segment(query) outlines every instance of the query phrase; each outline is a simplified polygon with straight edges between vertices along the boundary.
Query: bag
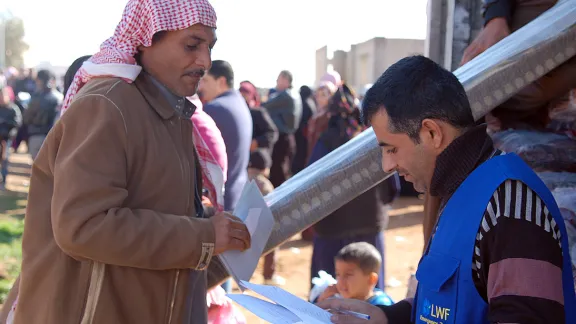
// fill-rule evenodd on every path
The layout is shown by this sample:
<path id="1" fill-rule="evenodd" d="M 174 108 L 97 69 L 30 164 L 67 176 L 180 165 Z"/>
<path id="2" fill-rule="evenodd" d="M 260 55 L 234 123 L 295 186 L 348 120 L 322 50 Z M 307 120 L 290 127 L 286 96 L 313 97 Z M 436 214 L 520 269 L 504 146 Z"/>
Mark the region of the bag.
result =
<path id="1" fill-rule="evenodd" d="M 563 132 L 567 134 L 573 138 L 576 138 L 576 90 L 572 90 L 565 100 L 563 100 L 558 105 L 551 109 L 549 113 L 550 121 L 547 128 L 557 132 Z"/>
<path id="2" fill-rule="evenodd" d="M 529 165 L 536 171 L 560 171 L 576 172 L 576 141 L 565 135 L 552 133 L 524 130 L 508 130 L 491 134 L 495 147 L 506 152 L 512 152 L 518 155 Z"/>

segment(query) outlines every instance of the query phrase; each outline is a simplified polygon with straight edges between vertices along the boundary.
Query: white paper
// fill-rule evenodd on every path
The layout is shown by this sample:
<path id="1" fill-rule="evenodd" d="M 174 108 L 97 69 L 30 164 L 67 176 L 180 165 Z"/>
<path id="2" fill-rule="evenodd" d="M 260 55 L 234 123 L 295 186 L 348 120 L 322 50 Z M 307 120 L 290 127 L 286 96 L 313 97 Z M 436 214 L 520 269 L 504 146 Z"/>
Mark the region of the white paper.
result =
<path id="1" fill-rule="evenodd" d="M 247 289 L 251 290 L 285 308 L 294 313 L 297 317 L 301 318 L 304 323 L 311 324 L 327 324 L 332 323 L 330 319 L 332 315 L 328 312 L 311 303 L 308 302 L 276 286 L 270 286 L 254 284 L 246 281 L 241 281 L 240 284 Z M 252 309 L 246 307 L 248 310 L 253 311 Z"/>
<path id="2" fill-rule="evenodd" d="M 241 294 L 228 294 L 227 296 L 232 300 L 253 313 L 262 319 L 271 323 L 278 324 L 289 324 L 302 323 L 301 319 L 289 310 L 281 306 L 249 295 Z"/>
<path id="3" fill-rule="evenodd" d="M 239 201 L 233 213 L 237 217 L 244 221 L 251 235 L 251 248 L 243 252 L 237 251 L 228 251 L 221 254 L 220 259 L 230 274 L 241 288 L 240 281 L 242 280 L 249 281 L 253 275 L 273 228 L 275 220 L 270 209 L 267 205 L 256 183 L 252 181 L 246 184 L 243 190 Z"/>
<path id="4" fill-rule="evenodd" d="M 250 208 L 248 212 L 248 215 L 245 221 L 245 224 L 251 236 L 254 236 L 255 233 L 259 223 L 259 219 L 262 212 L 262 208 Z"/>

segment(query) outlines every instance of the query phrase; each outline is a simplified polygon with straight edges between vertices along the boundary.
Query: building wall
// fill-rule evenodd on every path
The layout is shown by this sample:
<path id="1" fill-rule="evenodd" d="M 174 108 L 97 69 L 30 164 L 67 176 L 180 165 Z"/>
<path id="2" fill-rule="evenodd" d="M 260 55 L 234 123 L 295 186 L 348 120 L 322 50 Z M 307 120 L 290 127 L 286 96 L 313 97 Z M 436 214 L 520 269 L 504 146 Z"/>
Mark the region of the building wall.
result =
<path id="1" fill-rule="evenodd" d="M 329 62 L 333 65 L 334 70 L 339 72 L 343 80 L 347 80 L 347 71 L 346 67 L 347 61 L 347 51 L 338 50 L 333 53 L 333 57 L 331 61 Z"/>
<path id="2" fill-rule="evenodd" d="M 317 52 L 316 53 L 316 71 L 315 75 L 316 77 L 315 79 L 317 84 L 321 77 L 326 73 L 329 62 L 327 55 L 328 53 L 327 46 L 325 46 L 315 51 Z"/>
<path id="3" fill-rule="evenodd" d="M 424 51 L 424 40 L 408 39 L 384 39 L 377 43 L 376 53 L 385 53 L 385 55 L 377 55 L 377 62 L 375 68 L 376 75 L 374 79 L 378 77 L 389 67 L 404 57 L 415 55 L 423 55 Z"/>
<path id="4" fill-rule="evenodd" d="M 374 82 L 388 67 L 404 57 L 416 54 L 424 54 L 424 40 L 374 38 L 367 41 L 357 44 L 352 45 L 350 51 L 335 51 L 332 60 L 327 60 L 327 48 L 324 47 L 316 51 L 316 85 L 320 78 L 326 73 L 328 64 L 331 64 L 336 71 L 340 73 L 343 79 L 356 90 L 361 89 L 364 85 Z"/>

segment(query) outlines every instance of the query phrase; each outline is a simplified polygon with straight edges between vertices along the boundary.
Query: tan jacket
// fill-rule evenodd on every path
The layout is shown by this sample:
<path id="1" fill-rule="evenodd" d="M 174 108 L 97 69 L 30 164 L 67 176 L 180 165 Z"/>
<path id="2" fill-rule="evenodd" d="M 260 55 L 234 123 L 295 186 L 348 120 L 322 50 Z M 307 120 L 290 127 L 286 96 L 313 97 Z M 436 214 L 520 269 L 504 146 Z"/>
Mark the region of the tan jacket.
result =
<path id="1" fill-rule="evenodd" d="M 194 186 L 197 175 L 190 120 L 179 117 L 147 76 L 143 72 L 133 84 L 112 78 L 101 78 L 90 81 L 76 96 L 71 106 L 48 135 L 33 166 L 23 241 L 23 261 L 15 324 L 90 324 L 139 324 L 182 323 L 186 317 L 206 318 L 206 271 L 190 271 L 205 269 L 212 258 L 215 238 L 213 227 L 208 219 L 195 218 L 194 201 Z"/>

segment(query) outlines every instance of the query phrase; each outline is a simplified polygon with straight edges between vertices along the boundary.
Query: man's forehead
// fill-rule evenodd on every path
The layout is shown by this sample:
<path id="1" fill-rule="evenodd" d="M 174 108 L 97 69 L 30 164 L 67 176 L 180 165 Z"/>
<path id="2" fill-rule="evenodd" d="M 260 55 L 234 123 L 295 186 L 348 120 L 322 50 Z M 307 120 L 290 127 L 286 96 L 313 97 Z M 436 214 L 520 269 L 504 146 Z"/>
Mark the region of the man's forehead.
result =
<path id="1" fill-rule="evenodd" d="M 215 43 L 217 39 L 216 36 L 216 32 L 215 28 L 210 27 L 200 24 L 195 24 L 186 29 L 182 30 L 183 36 L 193 38 L 197 40 L 206 42 L 211 43 Z"/>
<path id="2" fill-rule="evenodd" d="M 388 115 L 384 109 L 379 109 L 370 119 L 370 123 L 373 127 L 374 129 L 378 129 L 380 132 L 385 131 L 386 133 L 390 133 L 389 130 L 389 119 Z"/>

